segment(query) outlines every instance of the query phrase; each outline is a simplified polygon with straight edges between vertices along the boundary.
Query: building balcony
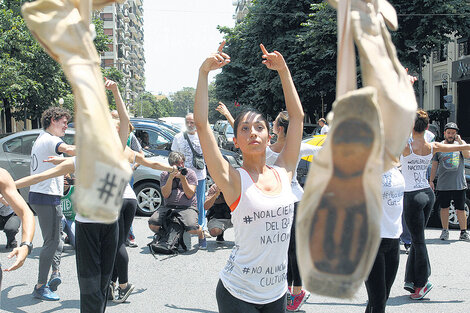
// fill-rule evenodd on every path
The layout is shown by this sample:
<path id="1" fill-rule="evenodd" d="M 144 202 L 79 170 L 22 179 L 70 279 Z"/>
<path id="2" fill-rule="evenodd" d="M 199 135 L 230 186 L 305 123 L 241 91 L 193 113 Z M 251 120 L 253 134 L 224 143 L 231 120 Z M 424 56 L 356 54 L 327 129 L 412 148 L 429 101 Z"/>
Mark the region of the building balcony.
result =
<path id="1" fill-rule="evenodd" d="M 138 6 L 142 6 L 142 1 L 140 0 L 135 0 L 135 4 Z"/>
<path id="2" fill-rule="evenodd" d="M 130 20 L 134 21 L 133 22 L 137 24 L 138 22 L 136 15 L 134 13 L 130 12 L 129 15 Z"/>
<path id="3" fill-rule="evenodd" d="M 129 29 L 131 33 L 135 35 L 136 37 L 137 35 L 137 31 L 135 27 L 133 26 L 132 25 Z"/>
<path id="4" fill-rule="evenodd" d="M 137 54 L 133 51 L 131 52 L 130 52 L 129 56 L 133 59 L 138 59 Z"/>
<path id="5" fill-rule="evenodd" d="M 123 20 L 125 23 L 129 23 L 130 19 L 129 16 L 125 16 L 124 15 Z"/>

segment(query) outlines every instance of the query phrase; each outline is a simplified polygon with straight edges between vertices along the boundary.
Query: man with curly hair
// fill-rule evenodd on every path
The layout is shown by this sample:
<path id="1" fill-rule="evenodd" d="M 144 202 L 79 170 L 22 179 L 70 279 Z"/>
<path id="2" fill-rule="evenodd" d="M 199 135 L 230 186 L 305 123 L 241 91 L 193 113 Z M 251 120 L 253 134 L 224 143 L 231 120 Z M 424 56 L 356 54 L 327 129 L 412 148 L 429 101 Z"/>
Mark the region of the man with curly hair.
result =
<path id="1" fill-rule="evenodd" d="M 52 178 L 31 186 L 29 196 L 29 203 L 37 215 L 41 229 L 44 242 L 40 254 L 38 280 L 33 292 L 33 297 L 45 300 L 59 300 L 59 297 L 53 292 L 61 282 L 59 270 L 60 258 L 62 249 L 60 236 L 61 219 L 62 215 L 60 200 L 63 193 L 63 183 L 64 179 L 61 175 L 60 177 Z M 64 137 L 68 122 L 71 117 L 68 111 L 60 107 L 51 107 L 44 112 L 42 116 L 42 123 L 44 130 L 36 140 L 32 148 L 31 155 L 31 175 L 40 173 L 54 166 L 52 163 L 42 162 L 50 156 L 66 153 L 70 155 L 75 155 L 75 146 L 66 144 L 60 137 Z M 51 265 L 53 270 L 49 282 L 47 281 L 49 272 Z"/>

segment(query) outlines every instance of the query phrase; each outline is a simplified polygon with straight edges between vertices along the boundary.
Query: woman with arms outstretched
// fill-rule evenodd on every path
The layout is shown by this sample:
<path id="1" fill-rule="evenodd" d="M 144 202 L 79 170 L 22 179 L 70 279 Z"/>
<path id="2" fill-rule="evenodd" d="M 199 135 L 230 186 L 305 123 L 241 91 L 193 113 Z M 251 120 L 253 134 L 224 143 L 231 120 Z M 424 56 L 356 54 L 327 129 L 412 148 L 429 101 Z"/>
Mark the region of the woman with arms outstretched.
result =
<path id="1" fill-rule="evenodd" d="M 286 144 L 273 167 L 266 166 L 266 148 L 269 142 L 269 124 L 263 116 L 255 110 L 247 110 L 239 114 L 234 122 L 234 145 L 240 149 L 243 156 L 244 164 L 242 168 L 235 169 L 222 157 L 208 122 L 208 73 L 224 66 L 230 62 L 230 57 L 222 52 L 225 42 L 219 46 L 218 52 L 208 57 L 200 67 L 194 107 L 194 118 L 208 169 L 212 177 L 223 193 L 232 213 L 232 221 L 235 232 L 235 245 L 224 269 L 221 271 L 216 293 L 219 312 L 285 312 L 287 285 L 286 281 L 287 255 L 295 199 L 290 185 L 297 163 L 303 128 L 303 111 L 291 75 L 282 55 L 276 51 L 270 53 L 261 45 L 263 63 L 269 69 L 277 71 L 281 80 L 287 109 L 292 123 L 288 130 Z"/>

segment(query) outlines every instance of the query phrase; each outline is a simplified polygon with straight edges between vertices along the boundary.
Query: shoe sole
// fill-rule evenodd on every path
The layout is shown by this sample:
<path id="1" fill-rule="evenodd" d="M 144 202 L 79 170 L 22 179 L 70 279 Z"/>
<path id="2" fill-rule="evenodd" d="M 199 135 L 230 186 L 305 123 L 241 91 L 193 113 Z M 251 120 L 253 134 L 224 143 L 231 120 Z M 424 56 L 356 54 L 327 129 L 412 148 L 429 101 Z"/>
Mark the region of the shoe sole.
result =
<path id="1" fill-rule="evenodd" d="M 116 299 L 112 301 L 116 303 L 121 303 L 125 302 L 130 295 L 133 290 L 134 290 L 135 286 L 133 284 L 129 289 L 124 295 L 121 299 Z"/>
<path id="2" fill-rule="evenodd" d="M 55 299 L 44 297 L 40 295 L 35 293 L 34 291 L 33 294 L 32 294 L 34 298 L 46 301 L 58 301 L 61 299 L 59 298 Z"/>
<path id="3" fill-rule="evenodd" d="M 60 277 L 56 277 L 52 279 L 48 282 L 49 289 L 51 289 L 51 291 L 57 291 L 58 287 L 61 283 L 62 282 Z"/>
<path id="4" fill-rule="evenodd" d="M 302 279 L 306 284 L 305 288 L 317 294 L 342 298 L 352 297 L 362 283 L 366 279 L 373 264 L 380 241 L 380 219 L 382 208 L 380 188 L 383 165 L 383 134 L 380 115 L 375 98 L 375 90 L 369 86 L 349 93 L 337 100 L 334 107 L 334 118 L 323 149 L 312 163 L 306 183 L 305 193 L 300 205 L 297 220 L 297 241 Z M 369 189 L 376 193 L 366 193 Z"/>

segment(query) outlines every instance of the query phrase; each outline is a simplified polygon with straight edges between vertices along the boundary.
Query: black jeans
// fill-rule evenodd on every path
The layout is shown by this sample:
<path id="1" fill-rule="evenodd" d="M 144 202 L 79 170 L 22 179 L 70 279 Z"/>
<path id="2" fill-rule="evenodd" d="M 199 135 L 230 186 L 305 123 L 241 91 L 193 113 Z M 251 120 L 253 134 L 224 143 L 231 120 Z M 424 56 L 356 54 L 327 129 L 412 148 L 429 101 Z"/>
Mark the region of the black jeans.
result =
<path id="1" fill-rule="evenodd" d="M 118 239 L 118 226 L 117 222 L 111 224 L 89 223 L 82 223 L 76 220 L 76 253 L 77 273 L 80 291 L 80 313 L 88 312 L 93 313 L 105 311 L 106 307 L 108 292 L 116 254 Z"/>
<path id="2" fill-rule="evenodd" d="M 120 216 L 118 220 L 119 235 L 118 240 L 117 252 L 111 281 L 116 282 L 119 276 L 119 283 L 124 284 L 128 282 L 128 267 L 129 259 L 125 243 L 135 216 L 137 205 L 137 201 L 134 199 L 124 199 L 120 213 Z"/>
<path id="3" fill-rule="evenodd" d="M 294 206 L 294 215 L 292 224 L 291 228 L 291 232 L 289 245 L 288 252 L 288 259 L 287 280 L 288 286 L 295 286 L 297 287 L 302 286 L 302 282 L 298 266 L 296 254 L 295 226 L 296 216 L 297 207 L 299 202 L 296 202 Z"/>
<path id="4" fill-rule="evenodd" d="M 223 283 L 219 280 L 216 290 L 216 297 L 218 305 L 219 313 L 281 313 L 285 313 L 287 304 L 285 295 L 273 302 L 265 304 L 255 304 L 246 302 L 235 297 L 224 287 Z"/>
<path id="5" fill-rule="evenodd" d="M 399 262 L 399 239 L 382 238 L 375 261 L 368 278 L 365 282 L 368 295 L 368 303 L 365 313 L 384 313 L 385 311 L 386 303 L 389 297 L 390 291 L 395 279 L 397 273 Z"/>
<path id="6" fill-rule="evenodd" d="M 405 278 L 405 282 L 413 282 L 415 287 L 424 287 L 431 273 L 429 258 L 425 242 L 425 228 L 435 201 L 435 196 L 430 187 L 425 189 L 404 193 L 404 214 L 406 225 L 407 225 L 411 235 L 411 246 L 406 266 Z"/>

